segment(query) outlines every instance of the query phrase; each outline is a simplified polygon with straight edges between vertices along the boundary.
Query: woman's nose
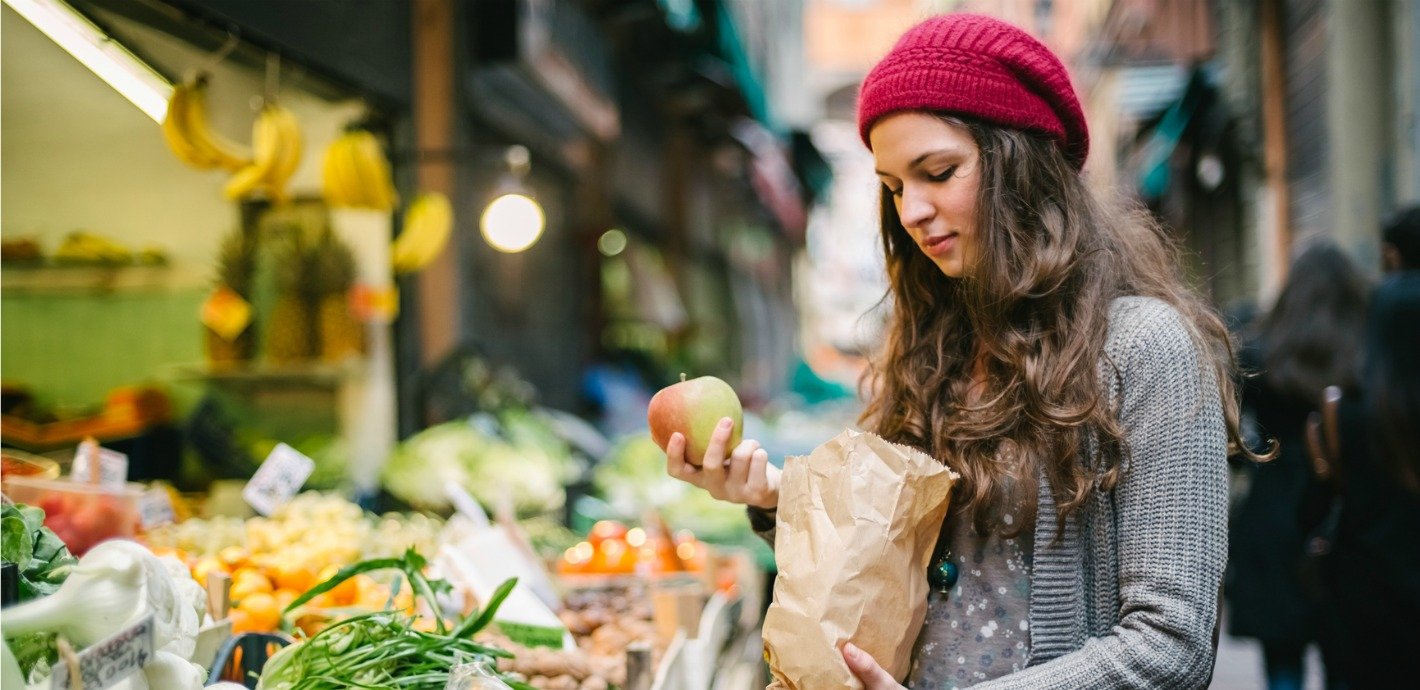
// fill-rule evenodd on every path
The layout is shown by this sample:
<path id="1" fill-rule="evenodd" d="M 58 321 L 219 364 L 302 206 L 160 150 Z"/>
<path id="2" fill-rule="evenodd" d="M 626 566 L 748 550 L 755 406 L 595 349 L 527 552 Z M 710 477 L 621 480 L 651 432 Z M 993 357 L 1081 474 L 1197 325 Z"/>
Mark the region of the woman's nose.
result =
<path id="1" fill-rule="evenodd" d="M 899 211 L 899 215 L 904 227 L 915 228 L 925 225 L 933 216 L 934 208 L 930 202 L 919 193 L 914 193 L 908 190 L 904 190 Z"/>

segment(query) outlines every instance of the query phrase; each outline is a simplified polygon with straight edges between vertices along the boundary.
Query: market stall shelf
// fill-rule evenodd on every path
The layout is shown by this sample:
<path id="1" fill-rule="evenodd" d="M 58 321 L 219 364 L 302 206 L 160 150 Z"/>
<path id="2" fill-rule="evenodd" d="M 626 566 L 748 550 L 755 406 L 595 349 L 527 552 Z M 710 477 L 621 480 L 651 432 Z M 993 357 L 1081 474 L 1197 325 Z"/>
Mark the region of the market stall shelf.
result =
<path id="1" fill-rule="evenodd" d="M 167 265 L 20 265 L 6 264 L 0 275 L 0 287 L 6 294 L 79 295 L 142 291 L 169 291 L 199 288 L 203 283 L 202 277 L 187 271 Z"/>
<path id="2" fill-rule="evenodd" d="M 350 361 L 339 363 L 325 363 L 319 362 L 284 364 L 248 363 L 214 364 L 180 364 L 169 368 L 169 375 L 175 380 L 205 381 L 235 387 L 254 387 L 304 386 L 335 387 L 362 377 L 366 368 Z"/>

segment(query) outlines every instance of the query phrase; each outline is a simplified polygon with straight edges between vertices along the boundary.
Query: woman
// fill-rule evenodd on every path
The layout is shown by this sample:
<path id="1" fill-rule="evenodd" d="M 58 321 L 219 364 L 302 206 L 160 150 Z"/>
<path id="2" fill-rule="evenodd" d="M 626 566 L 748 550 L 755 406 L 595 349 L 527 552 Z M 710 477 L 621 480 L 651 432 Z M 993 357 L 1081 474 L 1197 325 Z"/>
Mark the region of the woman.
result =
<path id="1" fill-rule="evenodd" d="M 1352 391 L 1329 390 L 1332 422 L 1326 426 L 1324 449 L 1312 448 L 1327 461 L 1320 466 L 1339 494 L 1341 507 L 1326 565 L 1327 605 L 1331 619 L 1338 622 L 1336 659 L 1348 688 L 1412 688 L 1415 683 L 1415 651 L 1420 648 L 1420 630 L 1414 623 L 1420 616 L 1420 359 L 1420 271 L 1400 271 L 1385 280 L 1370 296 L 1359 389 Z"/>
<path id="2" fill-rule="evenodd" d="M 987 17 L 947 14 L 912 27 L 867 77 L 859 96 L 859 132 L 873 154 L 881 184 L 883 242 L 893 308 L 884 348 L 872 369 L 864 427 L 892 441 L 920 447 L 961 474 L 929 579 L 935 585 L 908 682 L 918 688 L 1195 688 L 1205 684 L 1212 670 L 1219 587 L 1226 555 L 1227 452 L 1238 436 L 1229 339 L 1219 318 L 1183 285 L 1171 245 L 1142 212 L 1117 210 L 1093 197 L 1079 172 L 1089 151 L 1086 123 L 1065 69 L 1049 50 L 1019 29 Z M 684 439 L 674 434 L 667 445 L 668 472 L 723 499 L 749 504 L 756 528 L 771 530 L 779 482 L 758 442 L 745 440 L 721 463 L 730 428 L 722 423 L 700 470 L 684 462 Z M 847 644 L 844 660 L 870 690 L 900 687 L 874 660 Z"/>
<path id="3" fill-rule="evenodd" d="M 1243 408 L 1251 411 L 1263 435 L 1279 441 L 1279 453 L 1274 462 L 1246 467 L 1249 491 L 1232 521 L 1229 587 L 1231 634 L 1258 639 L 1261 643 L 1269 690 L 1299 689 L 1303 685 L 1303 655 L 1308 644 L 1321 640 L 1325 659 L 1331 640 L 1322 638 L 1332 629 L 1319 618 L 1317 582 L 1304 579 L 1304 536 L 1298 520 L 1310 473 L 1304 438 L 1305 422 L 1328 385 L 1336 384 L 1350 390 L 1355 386 L 1365 320 L 1367 282 L 1341 249 L 1327 241 L 1306 248 L 1293 262 L 1287 282 L 1269 313 L 1262 319 L 1253 342 L 1243 352 L 1244 368 L 1258 373 L 1243 384 Z"/>

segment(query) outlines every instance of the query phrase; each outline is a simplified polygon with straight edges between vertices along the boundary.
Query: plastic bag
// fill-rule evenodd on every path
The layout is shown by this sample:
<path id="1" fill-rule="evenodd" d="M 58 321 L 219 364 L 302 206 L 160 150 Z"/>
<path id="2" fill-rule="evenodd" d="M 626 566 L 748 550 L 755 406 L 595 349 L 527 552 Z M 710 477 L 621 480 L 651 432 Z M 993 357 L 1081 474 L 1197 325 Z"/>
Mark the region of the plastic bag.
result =
<path id="1" fill-rule="evenodd" d="M 503 682 L 492 668 L 488 661 L 481 660 L 454 666 L 444 690 L 513 690 L 510 686 Z"/>

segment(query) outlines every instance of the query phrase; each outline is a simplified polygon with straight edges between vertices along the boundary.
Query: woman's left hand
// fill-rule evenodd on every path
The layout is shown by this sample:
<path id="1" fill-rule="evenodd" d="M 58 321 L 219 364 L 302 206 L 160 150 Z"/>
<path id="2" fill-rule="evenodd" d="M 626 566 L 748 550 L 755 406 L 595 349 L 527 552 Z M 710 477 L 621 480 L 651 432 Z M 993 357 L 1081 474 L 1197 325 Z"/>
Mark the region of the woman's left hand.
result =
<path id="1" fill-rule="evenodd" d="M 872 656 L 850 643 L 845 643 L 842 649 L 842 653 L 849 668 L 865 686 L 865 690 L 904 690 L 904 686 L 900 684 L 880 666 Z"/>

